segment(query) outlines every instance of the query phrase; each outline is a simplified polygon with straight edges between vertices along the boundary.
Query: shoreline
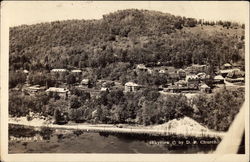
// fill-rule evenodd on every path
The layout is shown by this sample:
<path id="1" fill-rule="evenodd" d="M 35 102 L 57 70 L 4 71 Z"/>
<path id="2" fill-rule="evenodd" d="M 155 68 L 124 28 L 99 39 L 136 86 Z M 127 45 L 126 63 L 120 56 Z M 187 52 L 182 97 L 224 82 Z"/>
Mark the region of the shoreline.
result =
<path id="1" fill-rule="evenodd" d="M 104 124 L 85 124 L 87 123 L 79 124 L 74 124 L 69 125 L 69 124 L 62 125 L 47 123 L 46 124 L 44 120 L 35 120 L 29 121 L 25 120 L 15 121 L 15 118 L 9 118 L 9 120 L 8 124 L 12 124 L 28 126 L 37 127 L 47 127 L 57 129 L 78 130 L 82 130 L 87 132 L 91 132 L 112 133 L 118 133 L 139 134 L 144 134 L 156 136 L 160 136 L 179 135 L 183 136 L 200 137 L 208 137 L 223 138 L 225 134 L 225 132 L 218 132 L 212 131 L 207 129 L 206 131 L 198 131 L 178 130 L 164 129 L 156 128 L 154 128 L 159 126 L 160 125 L 152 126 L 141 126 L 135 127 L 131 126 L 128 128 L 119 128 L 114 125 Z M 25 117 L 21 118 L 24 119 Z"/>

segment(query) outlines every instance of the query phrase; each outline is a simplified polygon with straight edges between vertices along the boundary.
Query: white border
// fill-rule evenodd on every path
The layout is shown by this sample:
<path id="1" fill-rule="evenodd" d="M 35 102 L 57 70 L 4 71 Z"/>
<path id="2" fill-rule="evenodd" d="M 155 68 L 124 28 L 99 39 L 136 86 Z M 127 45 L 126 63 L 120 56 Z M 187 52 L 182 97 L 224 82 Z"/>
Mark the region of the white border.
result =
<path id="1" fill-rule="evenodd" d="M 245 97 L 247 108 L 245 111 L 246 119 L 246 143 L 246 155 L 225 155 L 203 154 L 205 155 L 197 154 L 51 154 L 8 154 L 8 90 L 8 52 L 9 43 L 8 36 L 9 38 L 8 25 L 8 11 L 4 8 L 5 2 L 1 2 L 1 77 L 1 117 L 1 160 L 14 162 L 15 161 L 21 162 L 22 161 L 86 161 L 200 161 L 225 161 L 229 162 L 244 161 L 248 161 L 249 159 L 249 95 L 249 45 L 249 2 L 238 2 L 240 3 L 245 3 L 247 10 L 246 21 L 245 40 L 246 50 L 245 54 L 246 66 L 246 99 Z M 178 2 L 174 1 L 177 3 L 182 3 Z"/>

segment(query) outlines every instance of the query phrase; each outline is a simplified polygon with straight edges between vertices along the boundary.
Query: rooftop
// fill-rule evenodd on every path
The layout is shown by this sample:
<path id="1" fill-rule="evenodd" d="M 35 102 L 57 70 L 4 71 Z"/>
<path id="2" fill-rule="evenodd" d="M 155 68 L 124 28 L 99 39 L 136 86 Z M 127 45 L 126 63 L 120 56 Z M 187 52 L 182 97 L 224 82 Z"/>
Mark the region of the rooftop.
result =
<path id="1" fill-rule="evenodd" d="M 147 69 L 144 64 L 138 64 L 137 67 L 139 69 Z"/>
<path id="2" fill-rule="evenodd" d="M 48 92 L 53 92 L 64 93 L 68 92 L 68 89 L 63 88 L 51 87 L 45 91 Z"/>
<path id="3" fill-rule="evenodd" d="M 222 66 L 226 67 L 231 67 L 232 65 L 228 63 L 227 63 Z"/>
<path id="4" fill-rule="evenodd" d="M 139 86 L 139 85 L 133 82 L 128 82 L 124 85 L 127 86 Z"/>
<path id="5" fill-rule="evenodd" d="M 55 72 L 66 72 L 68 70 L 66 69 L 53 69 L 50 71 Z"/>
<path id="6" fill-rule="evenodd" d="M 217 75 L 213 78 L 216 80 L 224 80 L 224 79 L 221 75 Z"/>
<path id="7" fill-rule="evenodd" d="M 89 84 L 89 79 L 83 79 L 81 82 L 81 84 Z"/>
<path id="8" fill-rule="evenodd" d="M 203 88 L 210 88 L 208 85 L 204 84 L 199 87 Z"/>
<path id="9" fill-rule="evenodd" d="M 78 69 L 76 70 L 71 70 L 71 72 L 76 73 L 81 73 L 82 71 Z"/>

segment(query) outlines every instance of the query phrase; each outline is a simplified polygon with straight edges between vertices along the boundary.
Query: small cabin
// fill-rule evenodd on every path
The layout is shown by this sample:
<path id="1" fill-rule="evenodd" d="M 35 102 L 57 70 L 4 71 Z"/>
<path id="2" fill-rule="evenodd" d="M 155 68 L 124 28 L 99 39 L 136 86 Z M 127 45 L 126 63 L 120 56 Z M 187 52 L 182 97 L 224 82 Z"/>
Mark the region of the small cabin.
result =
<path id="1" fill-rule="evenodd" d="M 24 89 L 24 91 L 30 94 L 34 94 L 40 92 L 45 91 L 45 87 L 40 87 L 40 85 L 32 85 L 34 86 L 30 86 Z"/>
<path id="2" fill-rule="evenodd" d="M 69 71 L 66 69 L 52 69 L 51 72 L 54 73 L 65 73 Z"/>
<path id="3" fill-rule="evenodd" d="M 224 77 L 223 79 L 222 75 L 216 75 L 214 78 L 213 83 L 216 84 L 224 84 Z"/>
<path id="4" fill-rule="evenodd" d="M 61 97 L 67 99 L 69 94 L 69 90 L 65 88 L 50 87 L 50 88 L 45 91 L 48 93 L 57 94 Z"/>
<path id="5" fill-rule="evenodd" d="M 82 70 L 76 69 L 75 70 L 71 70 L 71 73 L 76 74 L 82 74 Z"/>
<path id="6" fill-rule="evenodd" d="M 245 82 L 245 73 L 241 71 L 238 69 L 236 70 L 234 70 L 228 73 L 225 79 L 226 81 L 231 82 Z"/>
<path id="7" fill-rule="evenodd" d="M 103 92 L 109 92 L 110 90 L 110 89 L 106 87 L 102 87 L 100 91 Z"/>
<path id="8" fill-rule="evenodd" d="M 161 71 L 160 69 L 158 73 L 161 74 L 166 74 L 166 70 L 165 69 L 161 69 Z"/>
<path id="9" fill-rule="evenodd" d="M 224 70 L 228 69 L 232 69 L 232 65 L 228 63 L 226 63 L 223 65 L 223 69 L 226 69 Z"/>
<path id="10" fill-rule="evenodd" d="M 24 71 L 23 69 L 23 73 L 28 74 L 29 72 L 29 71 L 25 69 Z"/>
<path id="11" fill-rule="evenodd" d="M 189 75 L 187 75 L 185 79 L 186 82 L 190 83 L 191 82 L 195 82 L 199 81 L 199 77 L 197 75 L 193 74 Z"/>
<path id="12" fill-rule="evenodd" d="M 88 79 L 83 79 L 80 84 L 85 87 L 89 88 L 90 86 L 90 80 Z"/>
<path id="13" fill-rule="evenodd" d="M 147 69 L 146 66 L 143 64 L 138 64 L 136 68 L 137 69 L 141 71 L 145 71 L 146 73 Z"/>
<path id="14" fill-rule="evenodd" d="M 193 64 L 193 65 L 188 67 L 185 69 L 186 73 L 192 74 L 196 74 L 202 72 L 206 72 L 207 68 L 207 66 L 205 65 Z"/>
<path id="15" fill-rule="evenodd" d="M 204 93 L 211 93 L 211 89 L 208 85 L 204 84 L 200 86 L 200 91 Z"/>
<path id="16" fill-rule="evenodd" d="M 127 82 L 125 85 L 125 90 L 123 91 L 128 92 L 135 92 L 140 89 L 141 86 L 133 82 Z"/>

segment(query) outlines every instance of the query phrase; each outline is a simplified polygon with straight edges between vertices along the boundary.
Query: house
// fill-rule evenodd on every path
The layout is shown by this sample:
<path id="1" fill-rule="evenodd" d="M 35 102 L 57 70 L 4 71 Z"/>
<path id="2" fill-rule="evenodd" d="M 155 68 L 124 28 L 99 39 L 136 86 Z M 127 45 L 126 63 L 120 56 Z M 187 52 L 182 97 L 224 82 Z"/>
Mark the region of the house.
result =
<path id="1" fill-rule="evenodd" d="M 198 82 L 200 78 L 196 75 L 195 74 L 191 74 L 186 76 L 185 81 L 189 83 L 192 82 Z"/>
<path id="2" fill-rule="evenodd" d="M 147 68 L 148 73 L 151 74 L 153 73 L 153 70 L 149 68 Z"/>
<path id="3" fill-rule="evenodd" d="M 176 73 L 170 72 L 172 73 L 168 73 L 169 80 L 170 79 L 175 80 L 179 80 L 180 78 L 178 73 Z"/>
<path id="4" fill-rule="evenodd" d="M 166 70 L 162 69 L 161 70 L 160 69 L 158 73 L 161 74 L 166 74 Z"/>
<path id="5" fill-rule="evenodd" d="M 83 72 L 81 70 L 77 69 L 76 70 L 72 70 L 70 71 L 74 74 L 81 74 Z"/>
<path id="6" fill-rule="evenodd" d="M 181 92 L 181 90 L 178 86 L 174 85 L 172 85 L 167 88 L 163 90 L 169 92 L 173 93 L 177 93 Z"/>
<path id="7" fill-rule="evenodd" d="M 23 70 L 23 73 L 28 74 L 30 72 L 27 70 Z"/>
<path id="8" fill-rule="evenodd" d="M 84 79 L 81 81 L 81 85 L 88 88 L 90 87 L 90 80 L 88 79 Z"/>
<path id="9" fill-rule="evenodd" d="M 175 67 L 171 66 L 166 66 L 165 69 L 168 73 L 177 73 L 177 71 Z"/>
<path id="10" fill-rule="evenodd" d="M 51 72 L 54 73 L 64 73 L 69 71 L 66 69 L 52 69 Z"/>
<path id="11" fill-rule="evenodd" d="M 223 66 L 224 71 L 225 70 L 228 69 L 232 69 L 232 65 L 228 63 L 225 63 Z"/>
<path id="12" fill-rule="evenodd" d="M 109 92 L 110 91 L 109 88 L 105 87 L 102 87 L 100 91 L 103 92 Z"/>
<path id="13" fill-rule="evenodd" d="M 142 71 L 146 72 L 147 70 L 146 66 L 143 64 L 138 64 L 136 68 L 137 69 L 140 71 Z"/>
<path id="14" fill-rule="evenodd" d="M 167 92 L 177 93 L 186 92 L 197 91 L 198 89 L 198 87 L 196 86 L 186 86 L 188 85 L 184 86 L 170 85 L 172 86 L 170 86 L 167 88 L 166 89 Z"/>
<path id="15" fill-rule="evenodd" d="M 240 69 L 238 68 L 232 68 L 234 69 L 230 69 L 220 70 L 220 74 L 225 78 L 228 74 L 228 73 L 232 73 L 234 71 L 240 71 Z"/>
<path id="16" fill-rule="evenodd" d="M 50 88 L 45 91 L 48 93 L 49 95 L 49 93 L 53 94 L 57 94 L 61 97 L 67 99 L 67 98 L 69 94 L 69 90 L 65 88 L 50 87 Z"/>
<path id="17" fill-rule="evenodd" d="M 207 66 L 205 65 L 193 64 L 193 65 L 188 67 L 185 69 L 186 73 L 192 74 L 196 74 L 202 72 L 206 72 L 207 68 Z"/>
<path id="18" fill-rule="evenodd" d="M 180 78 L 183 79 L 186 77 L 186 73 L 185 70 L 181 69 L 180 68 L 177 72 Z"/>
<path id="19" fill-rule="evenodd" d="M 205 73 L 201 72 L 203 73 L 198 73 L 197 75 L 200 80 L 205 80 L 207 77 L 206 73 Z"/>
<path id="20" fill-rule="evenodd" d="M 187 86 L 187 82 L 184 80 L 180 80 L 176 82 L 175 81 L 175 85 L 179 87 L 186 87 Z"/>
<path id="21" fill-rule="evenodd" d="M 125 85 L 125 90 L 123 91 L 128 92 L 134 92 L 140 89 L 141 87 L 141 86 L 133 82 L 127 82 Z"/>
<path id="22" fill-rule="evenodd" d="M 206 84 L 202 84 L 200 87 L 200 91 L 204 93 L 211 93 L 211 88 L 207 85 Z"/>
<path id="23" fill-rule="evenodd" d="M 113 81 L 104 81 L 101 86 L 105 88 L 109 88 L 115 86 L 115 82 Z"/>
<path id="24" fill-rule="evenodd" d="M 245 73 L 241 71 L 238 69 L 236 70 L 234 70 L 228 73 L 225 79 L 226 81 L 231 82 L 245 82 Z"/>
<path id="25" fill-rule="evenodd" d="M 24 89 L 24 92 L 26 92 L 30 94 L 36 94 L 34 93 L 45 91 L 46 88 L 44 87 L 40 87 L 40 85 L 32 85 L 34 86 L 30 86 Z"/>
<path id="26" fill-rule="evenodd" d="M 224 84 L 224 77 L 223 79 L 222 75 L 216 75 L 214 78 L 213 83 L 216 84 Z"/>

